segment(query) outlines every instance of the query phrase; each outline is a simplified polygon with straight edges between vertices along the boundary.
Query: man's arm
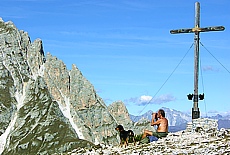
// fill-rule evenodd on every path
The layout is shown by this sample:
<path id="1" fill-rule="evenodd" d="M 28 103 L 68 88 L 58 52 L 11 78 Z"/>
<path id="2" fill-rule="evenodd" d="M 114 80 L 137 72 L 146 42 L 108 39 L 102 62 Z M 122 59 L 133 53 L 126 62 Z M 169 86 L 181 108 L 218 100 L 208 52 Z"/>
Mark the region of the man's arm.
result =
<path id="1" fill-rule="evenodd" d="M 156 113 L 153 113 L 152 115 L 151 126 L 158 125 L 162 122 L 161 121 L 160 119 L 156 120 L 155 121 L 156 115 Z"/>

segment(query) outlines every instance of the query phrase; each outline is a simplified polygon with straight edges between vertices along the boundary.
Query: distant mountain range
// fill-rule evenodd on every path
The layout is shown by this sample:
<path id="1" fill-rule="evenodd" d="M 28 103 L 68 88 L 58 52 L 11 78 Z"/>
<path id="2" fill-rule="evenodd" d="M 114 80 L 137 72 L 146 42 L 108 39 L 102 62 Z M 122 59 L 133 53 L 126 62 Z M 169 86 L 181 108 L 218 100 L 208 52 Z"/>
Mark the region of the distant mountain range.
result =
<path id="1" fill-rule="evenodd" d="M 191 116 L 185 113 L 176 110 L 163 107 L 161 108 L 164 109 L 166 114 L 166 118 L 168 119 L 169 123 L 169 132 L 174 132 L 186 129 L 187 123 L 192 121 Z M 219 129 L 222 128 L 230 128 L 230 115 L 224 116 L 223 116 L 219 114 L 218 115 L 210 117 L 207 118 L 213 119 L 217 119 L 218 121 L 218 125 Z M 139 116 L 135 116 L 130 114 L 130 117 L 133 122 L 137 122 L 138 121 L 142 118 L 149 119 L 147 120 L 151 121 L 151 119 L 153 111 L 151 110 L 150 110 L 145 113 Z"/>

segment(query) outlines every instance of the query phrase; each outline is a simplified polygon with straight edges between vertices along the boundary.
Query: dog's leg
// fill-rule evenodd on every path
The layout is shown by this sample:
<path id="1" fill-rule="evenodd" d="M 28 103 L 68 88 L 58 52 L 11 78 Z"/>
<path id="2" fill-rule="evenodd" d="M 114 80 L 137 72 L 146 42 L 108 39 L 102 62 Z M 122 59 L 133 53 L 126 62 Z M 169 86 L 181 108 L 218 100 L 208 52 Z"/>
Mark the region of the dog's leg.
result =
<path id="1" fill-rule="evenodd" d="M 134 147 L 136 144 L 135 137 L 133 137 Z"/>
<path id="2" fill-rule="evenodd" d="M 126 147 L 127 145 L 128 147 L 128 142 L 129 138 L 127 137 L 125 140 L 125 149 Z"/>
<path id="3" fill-rule="evenodd" d="M 124 147 L 126 142 L 125 139 L 121 139 L 120 145 L 121 149 L 123 146 L 124 144 Z"/>
<path id="4" fill-rule="evenodd" d="M 122 147 L 122 139 L 120 139 L 120 142 L 119 147 Z"/>

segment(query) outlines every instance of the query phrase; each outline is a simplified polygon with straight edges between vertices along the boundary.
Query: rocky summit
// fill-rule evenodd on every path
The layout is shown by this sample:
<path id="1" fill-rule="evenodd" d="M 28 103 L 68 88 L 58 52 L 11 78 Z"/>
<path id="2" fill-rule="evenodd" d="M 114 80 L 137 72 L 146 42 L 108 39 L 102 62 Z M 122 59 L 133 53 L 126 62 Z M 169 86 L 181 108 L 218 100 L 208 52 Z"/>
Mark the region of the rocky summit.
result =
<path id="1" fill-rule="evenodd" d="M 84 155 L 90 154 L 91 155 L 103 155 L 101 154 L 110 155 L 153 155 L 198 155 L 230 155 L 230 130 L 222 129 L 218 131 L 216 130 L 210 130 L 206 132 L 201 131 L 195 132 L 182 131 L 174 133 L 169 133 L 167 137 L 158 140 L 147 144 L 138 144 L 136 145 L 130 144 L 127 148 L 106 146 L 96 149 L 84 149 L 76 150 L 68 154 L 75 155 L 81 154 Z"/>
<path id="2" fill-rule="evenodd" d="M 97 94 L 93 86 L 82 74 L 76 65 L 72 65 L 72 69 L 68 70 L 64 62 L 49 53 L 45 54 L 43 50 L 42 40 L 38 39 L 32 42 L 27 32 L 17 29 L 15 25 L 11 22 L 4 22 L 0 17 L 0 155 L 30 155 L 37 154 L 41 155 L 52 154 L 213 154 L 229 154 L 229 130 L 224 129 L 218 130 L 215 122 L 209 120 L 192 122 L 188 126 L 187 130 L 175 133 L 171 133 L 165 138 L 158 141 L 147 144 L 134 146 L 131 144 L 126 148 L 117 147 L 119 143 L 119 137 L 115 127 L 119 124 L 123 125 L 126 130 L 131 129 L 137 134 L 141 134 L 143 129 L 152 129 L 148 119 L 141 119 L 135 123 L 131 120 L 125 105 L 121 101 L 115 102 L 107 107 L 103 100 Z M 215 129 L 209 130 L 213 123 L 215 125 Z"/>

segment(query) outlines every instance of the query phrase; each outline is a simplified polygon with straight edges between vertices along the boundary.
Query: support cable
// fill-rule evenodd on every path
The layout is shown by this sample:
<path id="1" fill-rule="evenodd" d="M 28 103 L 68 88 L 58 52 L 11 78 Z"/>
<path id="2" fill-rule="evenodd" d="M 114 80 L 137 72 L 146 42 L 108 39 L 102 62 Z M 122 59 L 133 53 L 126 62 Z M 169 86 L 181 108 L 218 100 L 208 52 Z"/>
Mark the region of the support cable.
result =
<path id="1" fill-rule="evenodd" d="M 201 70 L 200 68 L 201 74 L 202 83 L 203 93 L 205 92 L 204 87 L 203 74 L 202 67 L 202 63 L 200 59 L 200 66 Z M 206 102 L 205 97 L 204 96 L 204 100 L 205 112 L 207 118 Z"/>
<path id="2" fill-rule="evenodd" d="M 200 43 L 204 48 L 204 50 L 205 48 L 207 52 L 208 50 L 208 53 L 221 65 L 230 75 L 230 71 L 217 59 L 205 46 L 200 42 Z"/>
<path id="3" fill-rule="evenodd" d="M 163 87 L 168 81 L 171 77 L 182 62 L 189 52 L 192 47 L 193 47 L 194 43 L 192 43 L 192 44 L 183 57 L 174 69 L 165 81 L 157 91 L 153 97 L 152 96 L 151 101 L 150 99 L 141 111 L 140 111 L 138 115 L 140 115 L 147 106 L 149 104 L 151 104 L 149 103 L 153 100 Z"/>
<path id="4" fill-rule="evenodd" d="M 203 45 L 200 41 L 200 43 L 204 48 L 217 62 L 229 73 L 230 73 L 230 72 L 216 57 Z M 202 70 L 201 68 L 201 72 L 202 82 L 203 91 L 204 93 L 204 88 L 203 77 Z M 204 97 L 205 110 L 206 116 L 207 117 L 206 105 L 206 101 Z M 200 67 L 201 65 L 201 60 L 200 62 Z"/>

